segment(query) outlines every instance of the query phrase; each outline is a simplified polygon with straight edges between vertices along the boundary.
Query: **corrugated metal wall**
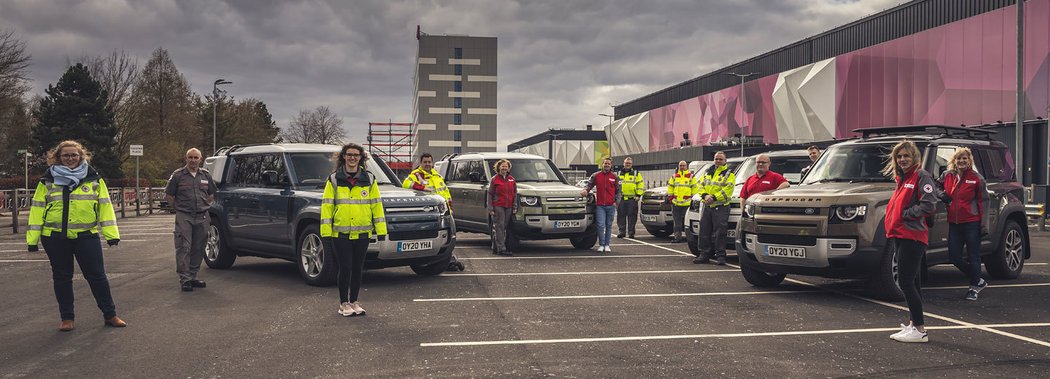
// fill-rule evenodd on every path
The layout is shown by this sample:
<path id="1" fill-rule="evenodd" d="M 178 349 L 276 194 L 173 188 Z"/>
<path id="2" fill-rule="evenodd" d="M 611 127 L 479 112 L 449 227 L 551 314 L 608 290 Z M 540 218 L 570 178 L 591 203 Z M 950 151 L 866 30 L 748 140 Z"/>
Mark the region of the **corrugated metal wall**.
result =
<path id="1" fill-rule="evenodd" d="M 615 118 L 619 119 L 739 84 L 739 79 L 725 74 L 731 72 L 756 72 L 769 75 L 789 70 L 852 51 L 864 48 L 994 10 L 1015 4 L 1016 0 L 921 0 L 907 3 L 775 50 L 628 102 L 614 108 Z M 763 76 L 759 75 L 749 79 L 756 79 Z"/>

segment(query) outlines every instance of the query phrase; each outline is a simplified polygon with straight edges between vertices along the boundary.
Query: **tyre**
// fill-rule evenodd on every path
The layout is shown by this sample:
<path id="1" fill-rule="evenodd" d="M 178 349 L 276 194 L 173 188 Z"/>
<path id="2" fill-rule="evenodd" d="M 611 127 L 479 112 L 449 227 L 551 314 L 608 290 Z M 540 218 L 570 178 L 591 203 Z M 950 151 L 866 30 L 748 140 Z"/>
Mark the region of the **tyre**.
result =
<path id="1" fill-rule="evenodd" d="M 431 264 L 425 265 L 410 265 L 411 269 L 417 274 L 423 276 L 435 276 L 445 272 L 448 267 L 451 260 L 451 253 L 447 257 Z"/>
<path id="2" fill-rule="evenodd" d="M 226 243 L 226 238 L 217 219 L 219 218 L 212 216 L 208 231 L 208 238 L 206 243 L 204 261 L 209 268 L 216 269 L 226 269 L 232 266 L 236 259 L 236 254 Z"/>
<path id="3" fill-rule="evenodd" d="M 899 261 L 896 253 L 892 246 L 892 242 L 887 239 L 884 249 L 883 260 L 877 273 L 868 280 L 866 290 L 868 295 L 876 299 L 887 301 L 903 301 L 904 295 L 899 285 Z"/>
<path id="4" fill-rule="evenodd" d="M 318 224 L 310 224 L 300 234 L 297 245 L 297 264 L 300 274 L 306 283 L 312 286 L 329 286 L 335 283 L 337 272 L 334 256 L 334 246 L 326 247 L 320 235 Z"/>
<path id="5" fill-rule="evenodd" d="M 691 253 L 696 256 L 699 256 L 701 252 L 699 246 L 699 238 L 697 237 L 698 238 L 693 238 L 691 239 L 687 238 L 687 244 Z"/>
<path id="6" fill-rule="evenodd" d="M 661 238 L 666 238 L 670 236 L 672 232 L 661 230 L 662 229 L 651 228 L 647 226 L 646 229 L 650 234 L 656 237 Z"/>
<path id="7" fill-rule="evenodd" d="M 520 246 L 520 240 L 514 235 L 512 225 L 508 225 L 508 228 L 506 234 L 505 246 L 507 250 L 512 252 L 517 251 Z M 489 217 L 488 221 L 489 227 L 490 245 L 491 251 L 496 252 L 495 231 L 494 224 L 491 217 Z"/>
<path id="8" fill-rule="evenodd" d="M 1023 229 L 1014 221 L 1007 221 L 997 250 L 992 254 L 984 258 L 984 262 L 987 270 L 993 279 L 1014 279 L 1018 277 L 1023 269 L 1025 257 L 1029 247 L 1028 242 Z"/>
<path id="9" fill-rule="evenodd" d="M 785 279 L 786 275 L 784 274 L 768 273 L 754 269 L 744 265 L 741 265 L 741 272 L 746 281 L 756 287 L 763 288 L 773 287 L 777 286 Z"/>
<path id="10" fill-rule="evenodd" d="M 596 232 L 591 234 L 588 234 L 570 238 L 570 242 L 574 248 L 582 250 L 587 250 L 593 248 L 597 241 L 597 236 Z"/>

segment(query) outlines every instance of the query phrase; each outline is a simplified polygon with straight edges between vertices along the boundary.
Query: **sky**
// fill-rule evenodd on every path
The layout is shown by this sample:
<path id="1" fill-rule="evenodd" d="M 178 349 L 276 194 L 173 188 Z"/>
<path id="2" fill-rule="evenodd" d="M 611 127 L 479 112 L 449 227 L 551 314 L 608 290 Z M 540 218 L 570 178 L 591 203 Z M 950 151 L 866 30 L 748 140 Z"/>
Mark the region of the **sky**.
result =
<path id="1" fill-rule="evenodd" d="M 224 87 L 234 99 L 255 98 L 264 101 L 282 129 L 301 110 L 327 106 L 343 119 L 349 140 L 364 141 L 368 122 L 411 122 L 417 24 L 428 34 L 498 37 L 498 145 L 502 151 L 507 145 L 550 128 L 602 127 L 610 121 L 600 113 L 612 114 L 612 107 L 900 4 L 903 0 L 572 0 L 352 1 L 206 0 L 78 1 L 0 0 L 0 29 L 13 30 L 31 55 L 32 94 L 38 94 L 58 80 L 72 59 L 124 51 L 136 58 L 141 69 L 157 47 L 164 47 L 197 94 L 211 93 L 212 82 L 221 77 L 234 83 Z"/>

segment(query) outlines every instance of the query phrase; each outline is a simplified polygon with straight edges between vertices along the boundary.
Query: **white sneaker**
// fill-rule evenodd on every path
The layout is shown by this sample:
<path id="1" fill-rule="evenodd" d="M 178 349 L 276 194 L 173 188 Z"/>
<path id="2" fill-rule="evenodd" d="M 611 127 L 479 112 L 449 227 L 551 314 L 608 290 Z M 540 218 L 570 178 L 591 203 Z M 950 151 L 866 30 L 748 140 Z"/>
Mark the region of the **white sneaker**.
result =
<path id="1" fill-rule="evenodd" d="M 900 324 L 901 328 L 901 330 L 891 335 L 890 338 L 893 339 L 898 336 L 905 333 L 911 329 L 913 329 L 911 325 L 904 324 Z"/>
<path id="2" fill-rule="evenodd" d="M 356 313 L 352 306 L 352 304 L 348 302 L 342 302 L 339 307 L 338 314 L 342 316 L 347 317 L 355 315 Z"/>
<path id="3" fill-rule="evenodd" d="M 350 306 L 355 314 L 356 315 L 365 315 L 365 311 L 361 306 L 359 302 L 353 302 L 355 303 L 350 303 Z"/>
<path id="4" fill-rule="evenodd" d="M 605 252 L 610 253 L 612 252 L 611 247 L 608 245 L 606 245 L 605 248 Z"/>
<path id="5" fill-rule="evenodd" d="M 604 252 L 605 250 L 605 246 L 603 245 L 598 245 L 597 250 L 595 251 L 600 252 Z"/>
<path id="6" fill-rule="evenodd" d="M 906 332 L 902 334 L 892 337 L 895 340 L 899 342 L 910 343 L 924 343 L 928 342 L 928 333 L 918 331 L 917 329 L 913 327 Z"/>

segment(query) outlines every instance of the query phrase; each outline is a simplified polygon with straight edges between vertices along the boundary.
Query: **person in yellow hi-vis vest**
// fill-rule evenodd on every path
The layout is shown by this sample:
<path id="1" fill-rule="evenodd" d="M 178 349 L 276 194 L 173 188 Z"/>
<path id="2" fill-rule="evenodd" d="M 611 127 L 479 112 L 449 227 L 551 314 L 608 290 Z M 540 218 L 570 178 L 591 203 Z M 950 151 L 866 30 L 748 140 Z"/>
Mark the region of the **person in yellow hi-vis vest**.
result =
<path id="1" fill-rule="evenodd" d="M 621 186 L 621 199 L 618 199 L 617 220 L 619 232 L 617 238 L 635 238 L 635 228 L 638 216 L 638 203 L 644 192 L 644 182 L 641 173 L 633 168 L 633 161 L 631 157 L 624 158 L 623 167 L 619 174 Z"/>
<path id="2" fill-rule="evenodd" d="M 336 158 L 337 164 L 335 171 L 327 180 L 322 199 L 320 222 L 320 234 L 326 241 L 326 246 L 333 246 L 337 268 L 337 279 L 340 301 L 338 313 L 343 316 L 365 315 L 365 311 L 361 306 L 358 299 L 363 273 L 364 261 L 370 240 L 374 234 L 378 241 L 386 241 L 387 229 L 384 212 L 376 179 L 363 165 L 369 159 L 362 146 L 351 142 L 342 147 Z"/>
<path id="3" fill-rule="evenodd" d="M 667 193 L 668 202 L 672 203 L 672 215 L 674 223 L 674 236 L 672 242 L 677 243 L 686 241 L 682 236 L 684 228 L 684 217 L 691 203 L 692 196 L 696 194 L 697 188 L 696 180 L 688 169 L 688 163 L 684 161 L 679 161 L 676 173 L 668 180 Z"/>
<path id="4" fill-rule="evenodd" d="M 434 159 L 431 153 L 425 152 L 420 155 L 418 167 L 409 173 L 402 184 L 403 188 L 435 193 L 443 197 L 451 213 L 452 205 L 451 195 L 445 183 L 443 178 L 434 168 Z M 451 256 L 447 270 L 452 271 L 464 271 L 465 267 L 456 257 L 454 253 Z"/>
<path id="5" fill-rule="evenodd" d="M 47 161 L 50 166 L 38 184 L 32 199 L 26 239 L 29 252 L 38 252 L 38 243 L 42 244 L 51 264 L 54 291 L 58 303 L 61 318 L 60 331 L 71 331 L 74 327 L 74 294 L 73 287 L 74 259 L 79 265 L 83 276 L 88 282 L 98 307 L 102 311 L 105 325 L 112 327 L 125 327 L 127 323 L 117 315 L 105 269 L 101 244 L 99 238 L 99 227 L 109 247 L 116 247 L 120 240 L 115 215 L 105 182 L 89 164 L 90 153 L 77 141 L 63 141 L 48 153 Z"/>
<path id="6" fill-rule="evenodd" d="M 701 179 L 699 193 L 706 207 L 702 213 L 697 237 L 701 254 L 692 262 L 698 264 L 708 263 L 712 256 L 716 258 L 718 265 L 724 265 L 727 230 L 730 210 L 730 202 L 733 194 L 735 183 L 735 173 L 729 170 L 725 153 L 720 151 L 714 154 L 714 164 L 715 168 Z"/>

